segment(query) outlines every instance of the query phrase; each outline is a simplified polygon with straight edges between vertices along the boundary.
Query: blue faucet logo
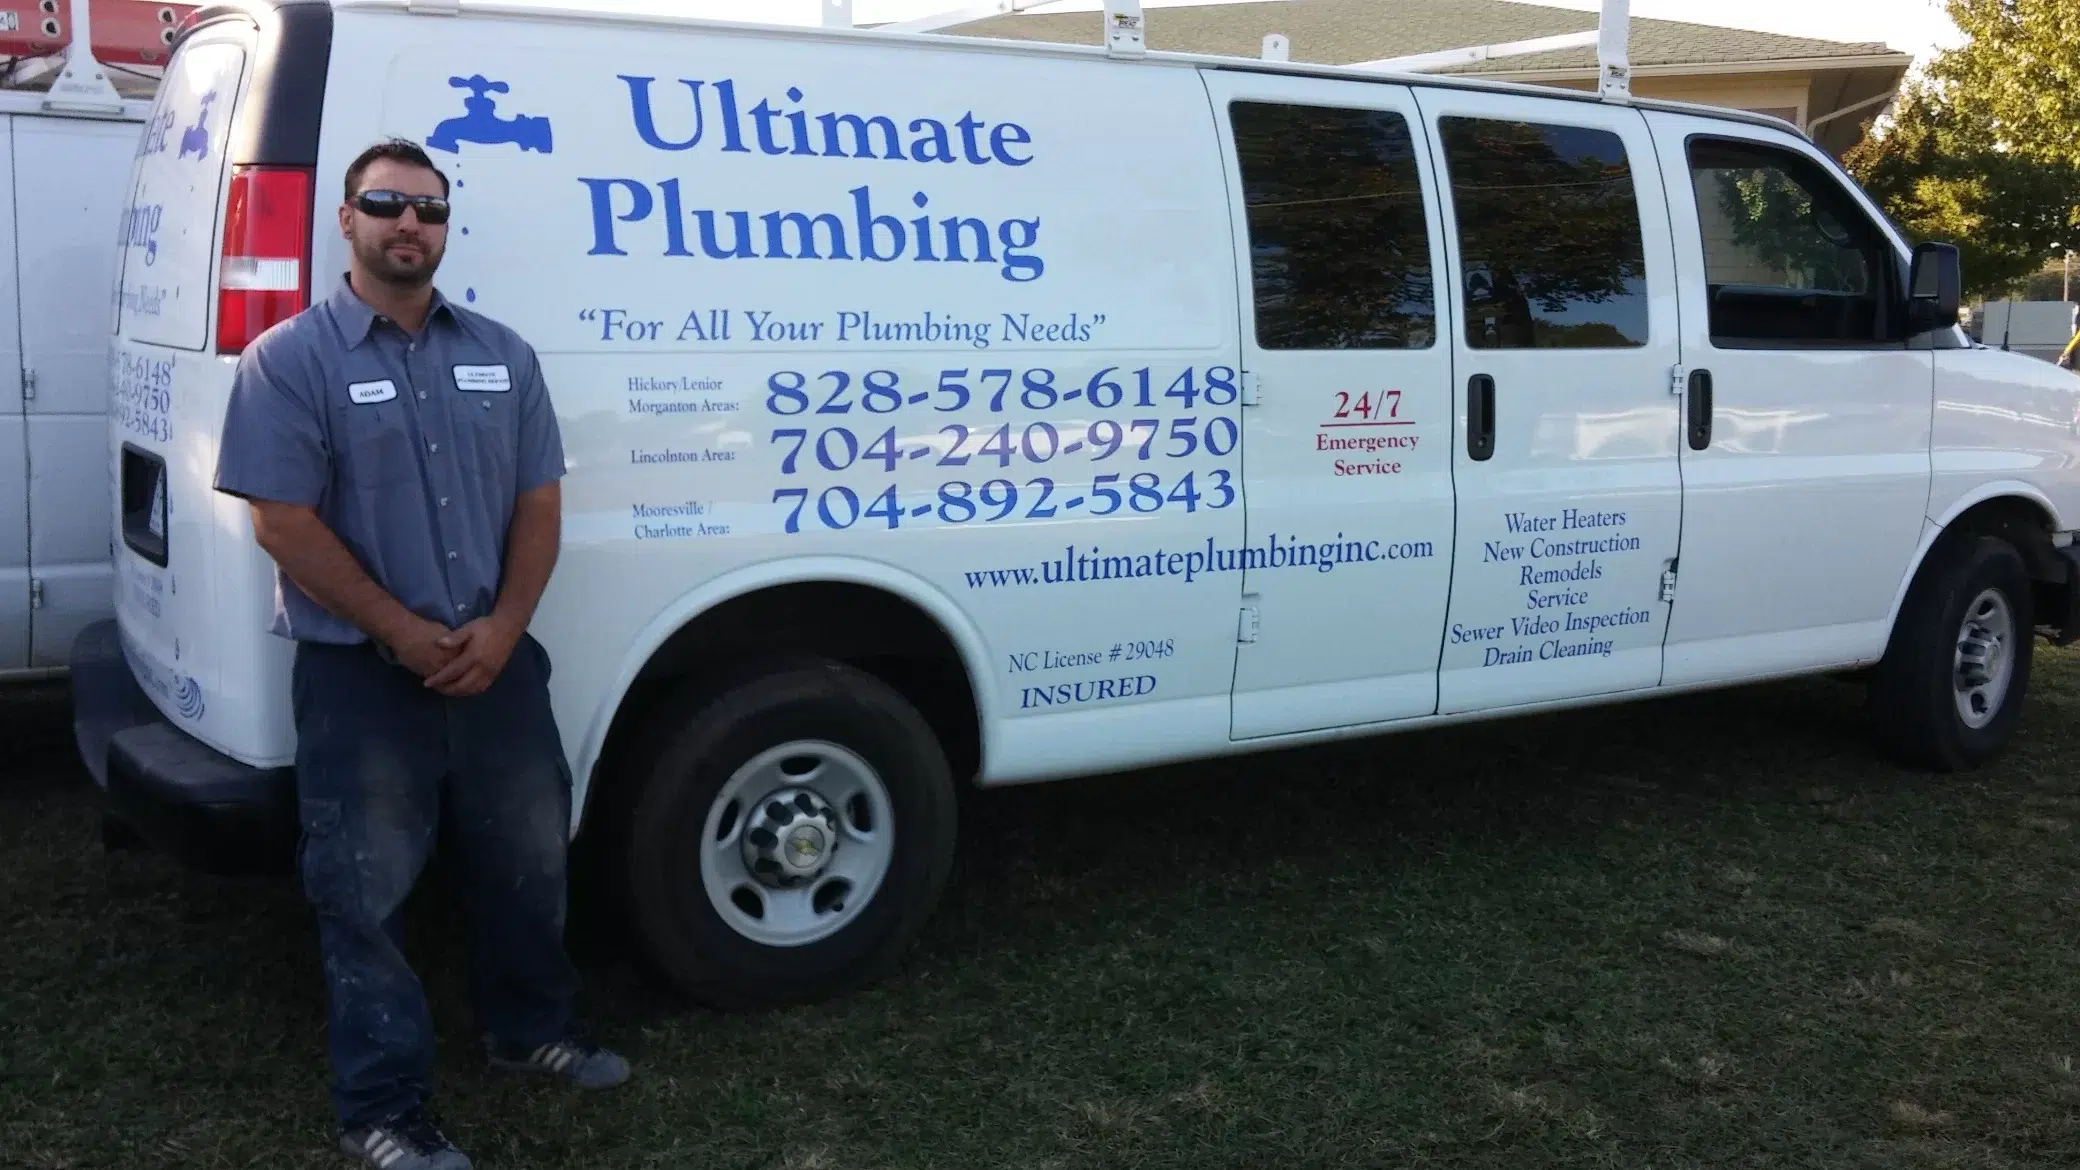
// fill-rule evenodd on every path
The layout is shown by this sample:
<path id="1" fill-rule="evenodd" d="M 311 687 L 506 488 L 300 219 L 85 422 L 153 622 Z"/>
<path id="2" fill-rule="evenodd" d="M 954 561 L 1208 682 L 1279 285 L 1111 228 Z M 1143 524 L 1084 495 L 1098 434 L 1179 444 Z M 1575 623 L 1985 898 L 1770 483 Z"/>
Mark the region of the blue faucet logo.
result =
<path id="1" fill-rule="evenodd" d="M 452 87 L 469 90 L 471 95 L 462 100 L 466 114 L 442 121 L 426 139 L 428 147 L 456 154 L 460 142 L 467 141 L 486 145 L 515 144 L 524 152 L 530 150 L 545 154 L 553 152 L 551 123 L 546 117 L 519 115 L 507 120 L 497 117 L 495 100 L 488 94 L 511 92 L 506 82 L 488 80 L 480 74 L 465 78 L 452 76 L 448 81 Z"/>
<path id="2" fill-rule="evenodd" d="M 177 160 L 186 158 L 192 151 L 199 160 L 208 158 L 210 147 L 210 136 L 207 128 L 209 109 L 218 96 L 213 88 L 202 95 L 195 124 L 182 130 Z"/>

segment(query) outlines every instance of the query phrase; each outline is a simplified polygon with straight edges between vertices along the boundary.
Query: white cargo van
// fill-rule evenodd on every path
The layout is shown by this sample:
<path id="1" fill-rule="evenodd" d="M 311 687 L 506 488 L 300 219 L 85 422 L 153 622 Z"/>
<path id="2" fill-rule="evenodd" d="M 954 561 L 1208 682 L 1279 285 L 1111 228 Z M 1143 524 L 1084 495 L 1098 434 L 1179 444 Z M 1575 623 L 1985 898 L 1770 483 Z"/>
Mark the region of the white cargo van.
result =
<path id="1" fill-rule="evenodd" d="M 0 320 L 8 326 L 0 331 L 0 684 L 62 673 L 81 629 L 112 616 L 112 533 L 107 482 L 109 303 L 118 250 L 119 212 L 149 102 L 132 98 L 93 115 L 52 111 L 43 92 L 0 92 Z"/>
<path id="2" fill-rule="evenodd" d="M 0 99 L 0 538 L 0 685 L 63 674 L 81 629 L 112 615 L 113 550 L 108 478 L 110 305 L 120 240 L 133 227 L 120 214 L 159 68 L 184 4 L 104 3 L 93 17 L 87 0 L 41 0 L 33 17 L 22 4 L 0 12 L 0 54 L 10 60 Z"/>
<path id="3" fill-rule="evenodd" d="M 201 12 L 167 70 L 158 118 L 196 135 L 146 144 L 131 198 L 158 228 L 121 271 L 110 473 L 119 528 L 119 618 L 79 642 L 80 746 L 118 816 L 163 846 L 211 868 L 283 861 L 297 832 L 286 644 L 266 633 L 272 579 L 241 502 L 210 490 L 234 354 L 331 289 L 348 263 L 332 219 L 346 162 L 379 136 L 421 139 L 455 182 L 445 292 L 519 329 L 540 351 L 568 450 L 564 552 L 537 619 L 577 788 L 580 844 L 609 864 L 643 945 L 678 987 L 716 1005 L 766 1004 L 834 994 L 884 969 L 928 915 L 948 871 L 956 785 L 1004 785 L 1792 676 L 1866 669 L 1880 742 L 1930 769 L 1971 768 L 2009 740 L 2028 691 L 2032 638 L 2071 639 L 2080 502 L 2079 381 L 2043 363 L 1973 345 L 1958 328 L 1956 250 L 1907 244 L 1823 152 L 1775 119 L 1468 80 L 1147 52 L 1123 26 L 1104 48 L 743 25 L 447 0 L 250 0 Z"/>

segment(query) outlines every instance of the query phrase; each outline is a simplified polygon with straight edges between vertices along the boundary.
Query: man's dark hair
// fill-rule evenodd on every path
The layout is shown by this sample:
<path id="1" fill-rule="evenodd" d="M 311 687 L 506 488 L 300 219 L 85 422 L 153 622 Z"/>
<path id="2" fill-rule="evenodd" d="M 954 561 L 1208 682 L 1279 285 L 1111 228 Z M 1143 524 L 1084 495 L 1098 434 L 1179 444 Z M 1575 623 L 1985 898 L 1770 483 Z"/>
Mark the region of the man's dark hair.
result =
<path id="1" fill-rule="evenodd" d="M 387 159 L 426 169 L 433 172 L 441 180 L 444 198 L 449 193 L 449 180 L 420 146 L 406 139 L 390 139 L 375 144 L 364 150 L 346 169 L 344 185 L 344 199 L 351 201 L 358 192 L 360 180 L 368 167 L 377 161 Z"/>

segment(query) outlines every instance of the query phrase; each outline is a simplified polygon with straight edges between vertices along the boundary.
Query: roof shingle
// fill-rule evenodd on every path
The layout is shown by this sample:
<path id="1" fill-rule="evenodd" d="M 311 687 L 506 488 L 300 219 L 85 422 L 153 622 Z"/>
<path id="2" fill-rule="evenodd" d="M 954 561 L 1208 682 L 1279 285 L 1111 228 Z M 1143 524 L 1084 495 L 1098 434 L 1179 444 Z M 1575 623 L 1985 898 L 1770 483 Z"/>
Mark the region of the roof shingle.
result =
<path id="1" fill-rule="evenodd" d="M 1283 0 L 1147 9 L 1145 20 L 1150 49 L 1256 57 L 1265 34 L 1278 31 L 1290 38 L 1293 59 L 1324 64 L 1341 64 L 1594 30 L 1598 22 L 1596 13 L 1507 0 Z M 1633 17 L 1628 51 L 1633 67 L 1891 55 L 1897 52 L 1882 42 L 1838 42 L 1666 20 Z M 1102 42 L 1099 14 L 1085 11 L 991 17 L 946 31 L 972 36 L 1093 44 Z M 1438 70 L 1451 73 L 1488 73 L 1556 69 L 1596 69 L 1596 49 L 1588 47 L 1489 60 Z"/>

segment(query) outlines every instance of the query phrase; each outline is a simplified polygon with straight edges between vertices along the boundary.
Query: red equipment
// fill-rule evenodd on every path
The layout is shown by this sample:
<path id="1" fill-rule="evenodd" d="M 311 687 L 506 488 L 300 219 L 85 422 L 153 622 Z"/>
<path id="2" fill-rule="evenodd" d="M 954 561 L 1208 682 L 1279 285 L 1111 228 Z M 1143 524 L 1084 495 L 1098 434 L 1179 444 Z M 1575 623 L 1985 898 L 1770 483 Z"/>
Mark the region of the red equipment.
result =
<path id="1" fill-rule="evenodd" d="M 166 64 L 175 28 L 199 5 L 148 0 L 91 0 L 91 47 L 94 57 L 103 63 L 157 67 Z M 39 57 L 63 53 L 71 42 L 71 0 L 0 0 L 0 57 Z"/>

